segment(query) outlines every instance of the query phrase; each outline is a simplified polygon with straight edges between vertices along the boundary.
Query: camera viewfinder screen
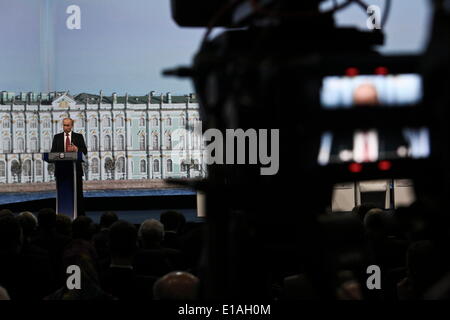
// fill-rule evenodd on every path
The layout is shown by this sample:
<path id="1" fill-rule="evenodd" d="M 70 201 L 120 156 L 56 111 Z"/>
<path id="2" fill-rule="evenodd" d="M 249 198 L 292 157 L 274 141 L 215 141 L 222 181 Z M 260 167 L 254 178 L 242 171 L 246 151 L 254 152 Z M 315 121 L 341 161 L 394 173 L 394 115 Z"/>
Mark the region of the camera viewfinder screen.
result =
<path id="1" fill-rule="evenodd" d="M 396 130 L 379 130 L 375 129 L 359 130 L 335 133 L 330 131 L 324 132 L 321 137 L 318 159 L 318 164 L 322 166 L 351 162 L 375 162 L 381 160 L 393 160 L 405 158 L 415 159 L 428 158 L 430 155 L 430 140 L 428 127 L 420 128 L 400 128 Z"/>
<path id="2" fill-rule="evenodd" d="M 372 75 L 340 76 L 327 76 L 323 78 L 320 94 L 320 99 L 322 108 L 329 109 L 350 108 L 368 106 L 376 106 L 397 107 L 414 105 L 420 103 L 422 96 L 422 80 L 420 75 L 416 74 L 401 74 L 393 75 L 389 74 L 387 75 Z"/>

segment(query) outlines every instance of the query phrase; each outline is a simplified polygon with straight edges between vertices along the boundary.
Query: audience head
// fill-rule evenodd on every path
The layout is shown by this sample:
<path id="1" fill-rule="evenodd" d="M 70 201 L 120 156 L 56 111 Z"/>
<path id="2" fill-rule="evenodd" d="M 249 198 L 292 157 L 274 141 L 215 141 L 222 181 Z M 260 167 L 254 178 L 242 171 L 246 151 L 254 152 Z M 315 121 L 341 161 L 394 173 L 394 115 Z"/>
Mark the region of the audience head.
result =
<path id="1" fill-rule="evenodd" d="M 402 230 L 406 237 L 410 242 L 421 240 L 429 239 L 432 235 L 430 231 L 430 213 L 427 207 L 422 202 L 416 201 L 408 207 L 402 207 L 398 208 L 395 212 L 395 218 L 397 223 Z"/>
<path id="2" fill-rule="evenodd" d="M 180 212 L 178 212 L 179 219 L 178 232 L 183 231 L 185 227 L 187 222 L 186 221 L 186 217 Z"/>
<path id="3" fill-rule="evenodd" d="M 338 285 L 336 293 L 338 300 L 363 300 L 363 295 L 361 286 L 357 278 L 352 271 L 348 270 L 342 270 L 337 273 L 337 283 Z"/>
<path id="4" fill-rule="evenodd" d="M 66 246 L 62 256 L 64 269 L 72 265 L 80 267 L 82 274 L 82 285 L 86 281 L 97 283 L 99 282 L 97 271 L 95 267 L 95 263 L 97 256 L 95 250 L 93 246 L 82 239 L 78 239 L 72 241 Z"/>
<path id="5" fill-rule="evenodd" d="M 64 235 L 68 237 L 72 237 L 72 222 L 71 218 L 67 215 L 63 214 L 57 214 L 55 228 L 56 226 L 56 232 L 59 234 Z"/>
<path id="6" fill-rule="evenodd" d="M 116 213 L 112 211 L 107 211 L 102 214 L 100 218 L 100 227 L 103 228 L 108 228 L 114 223 L 117 221 L 118 221 L 118 217 Z"/>
<path id="7" fill-rule="evenodd" d="M 0 218 L 4 216 L 14 216 L 13 212 L 11 210 L 7 209 L 4 209 L 0 210 Z"/>
<path id="8" fill-rule="evenodd" d="M 372 204 L 368 203 L 366 204 L 361 204 L 356 206 L 352 209 L 352 213 L 358 217 L 359 217 L 360 221 L 363 222 L 366 214 L 369 210 L 376 208 L 376 206 Z"/>
<path id="9" fill-rule="evenodd" d="M 20 224 L 14 216 L 5 215 L 0 218 L 0 252 L 9 253 L 14 253 L 16 254 L 20 252 L 22 241 L 22 230 Z"/>
<path id="10" fill-rule="evenodd" d="M 34 215 L 34 214 L 28 211 L 24 211 L 19 214 L 16 218 L 19 222 L 22 228 L 24 238 L 27 238 L 33 234 L 37 227 L 37 219 Z"/>
<path id="11" fill-rule="evenodd" d="M 5 300 L 10 300 L 9 294 L 8 293 L 5 288 L 4 288 L 0 286 L 0 301 Z"/>
<path id="12" fill-rule="evenodd" d="M 160 221 L 163 225 L 165 231 L 172 231 L 176 232 L 179 228 L 181 223 L 181 216 L 182 216 L 179 212 L 171 210 L 161 213 L 160 217 Z"/>
<path id="13" fill-rule="evenodd" d="M 386 227 L 384 217 L 384 211 L 378 208 L 373 208 L 375 209 L 370 209 L 365 216 L 363 221 L 364 225 L 364 226 L 368 232 L 373 233 L 379 234 L 384 233 Z"/>
<path id="14" fill-rule="evenodd" d="M 164 227 L 162 223 L 154 219 L 146 219 L 141 225 L 139 229 L 138 234 L 139 238 L 142 243 L 144 248 L 149 247 L 160 244 L 164 237 Z"/>
<path id="15" fill-rule="evenodd" d="M 435 282 L 439 280 L 443 274 L 442 268 L 443 268 L 441 255 L 442 255 L 433 243 L 428 240 L 413 242 L 407 250 L 406 261 L 408 278 L 411 280 L 415 292 L 420 295 L 428 288 L 432 286 Z"/>
<path id="16" fill-rule="evenodd" d="M 96 264 L 98 258 L 94 248 L 89 242 L 81 239 L 74 239 L 65 248 L 62 256 L 63 270 L 67 270 L 66 280 L 62 287 L 44 299 L 49 300 L 102 300 L 106 299 L 110 300 L 112 298 L 102 290 L 97 269 Z M 77 272 L 79 267 L 80 277 L 77 279 L 72 276 L 74 271 Z M 75 285 L 79 283 L 80 287 L 71 288 L 68 284 L 70 283 Z"/>
<path id="17" fill-rule="evenodd" d="M 154 299 L 159 300 L 194 300 L 198 298 L 199 292 L 199 279 L 195 276 L 187 272 L 181 272 L 172 272 L 167 274 L 156 281 L 153 287 L 153 291 Z"/>
<path id="18" fill-rule="evenodd" d="M 91 218 L 90 218 L 86 216 L 78 216 L 72 223 L 72 235 L 73 239 L 82 239 L 88 241 L 90 241 L 95 231 L 95 226 Z"/>
<path id="19" fill-rule="evenodd" d="M 132 224 L 123 220 L 119 220 L 112 224 L 110 228 L 109 236 L 109 240 L 111 255 L 112 259 L 117 258 L 132 258 L 136 250 L 137 246 L 136 242 L 137 240 L 137 234 L 136 227 Z"/>
<path id="20" fill-rule="evenodd" d="M 55 228 L 56 222 L 56 214 L 53 208 L 42 208 L 38 213 L 38 218 L 37 216 L 38 221 L 38 225 L 39 229 L 47 231 L 52 230 Z"/>

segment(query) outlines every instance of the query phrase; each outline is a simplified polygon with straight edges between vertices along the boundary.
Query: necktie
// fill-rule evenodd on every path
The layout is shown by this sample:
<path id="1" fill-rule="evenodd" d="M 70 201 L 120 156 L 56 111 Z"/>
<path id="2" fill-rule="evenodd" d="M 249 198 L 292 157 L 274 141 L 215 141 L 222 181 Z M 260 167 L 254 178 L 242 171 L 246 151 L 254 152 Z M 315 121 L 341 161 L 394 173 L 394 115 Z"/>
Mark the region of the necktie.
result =
<path id="1" fill-rule="evenodd" d="M 367 162 L 370 161 L 369 144 L 369 139 L 367 131 L 366 133 L 363 133 L 364 144 L 363 151 L 363 162 Z"/>
<path id="2" fill-rule="evenodd" d="M 69 145 L 70 147 L 70 142 L 69 135 L 70 134 L 66 133 L 66 144 L 65 142 L 66 148 L 66 152 L 67 152 Z"/>

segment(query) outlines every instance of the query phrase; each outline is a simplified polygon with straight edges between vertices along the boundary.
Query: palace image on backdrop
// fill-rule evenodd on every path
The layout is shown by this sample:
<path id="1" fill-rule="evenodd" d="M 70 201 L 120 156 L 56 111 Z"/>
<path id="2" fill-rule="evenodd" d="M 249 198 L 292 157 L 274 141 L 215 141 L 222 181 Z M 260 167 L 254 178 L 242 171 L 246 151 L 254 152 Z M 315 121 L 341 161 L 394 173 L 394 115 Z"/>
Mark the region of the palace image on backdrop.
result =
<path id="1" fill-rule="evenodd" d="M 98 95 L 83 93 L 71 96 L 68 92 L 34 93 L 19 93 L 2 91 L 0 98 L 0 183 L 37 183 L 54 181 L 54 166 L 43 161 L 42 153 L 49 152 L 54 134 L 62 132 L 62 118 L 69 117 L 74 119 L 74 132 L 83 134 L 88 150 L 88 162 L 84 164 L 85 180 L 115 180 L 185 178 L 201 177 L 206 175 L 202 151 L 204 147 L 201 135 L 194 134 L 194 127 L 199 121 L 198 103 L 194 94 L 182 96 L 173 96 L 169 93 L 156 96 L 154 91 L 145 96 L 119 96 L 115 93 L 110 96 L 104 96 L 101 90 Z"/>

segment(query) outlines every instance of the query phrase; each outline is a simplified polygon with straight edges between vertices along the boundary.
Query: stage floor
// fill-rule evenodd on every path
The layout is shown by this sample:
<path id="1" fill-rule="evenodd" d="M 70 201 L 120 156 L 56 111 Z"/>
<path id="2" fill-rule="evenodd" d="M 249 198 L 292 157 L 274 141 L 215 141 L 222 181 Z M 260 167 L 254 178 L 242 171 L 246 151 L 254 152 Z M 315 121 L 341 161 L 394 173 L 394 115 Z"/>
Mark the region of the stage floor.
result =
<path id="1" fill-rule="evenodd" d="M 99 222 L 101 214 L 105 211 L 113 211 L 117 213 L 119 218 L 134 223 L 140 223 L 146 219 L 151 218 L 159 219 L 161 212 L 171 209 L 182 212 L 185 216 L 187 221 L 192 221 L 194 222 L 203 221 L 202 218 L 197 218 L 197 211 L 196 192 L 189 189 L 141 189 L 131 190 L 106 190 L 84 191 L 86 214 L 92 218 L 95 222 Z M 0 193 L 0 209 L 6 208 L 11 210 L 16 213 L 23 211 L 29 211 L 36 213 L 39 209 L 47 207 L 55 208 L 56 201 L 54 192 L 47 192 L 19 193 Z"/>
<path id="2" fill-rule="evenodd" d="M 118 197 L 151 196 L 166 196 L 189 195 L 196 195 L 196 192 L 188 189 L 132 189 L 120 190 L 116 189 L 114 190 L 100 190 L 84 191 L 83 194 L 85 198 L 102 197 Z M 41 192 L 28 192 L 6 193 L 0 193 L 0 205 L 5 205 L 5 204 L 47 199 L 54 199 L 56 195 L 56 191 L 43 191 Z"/>

